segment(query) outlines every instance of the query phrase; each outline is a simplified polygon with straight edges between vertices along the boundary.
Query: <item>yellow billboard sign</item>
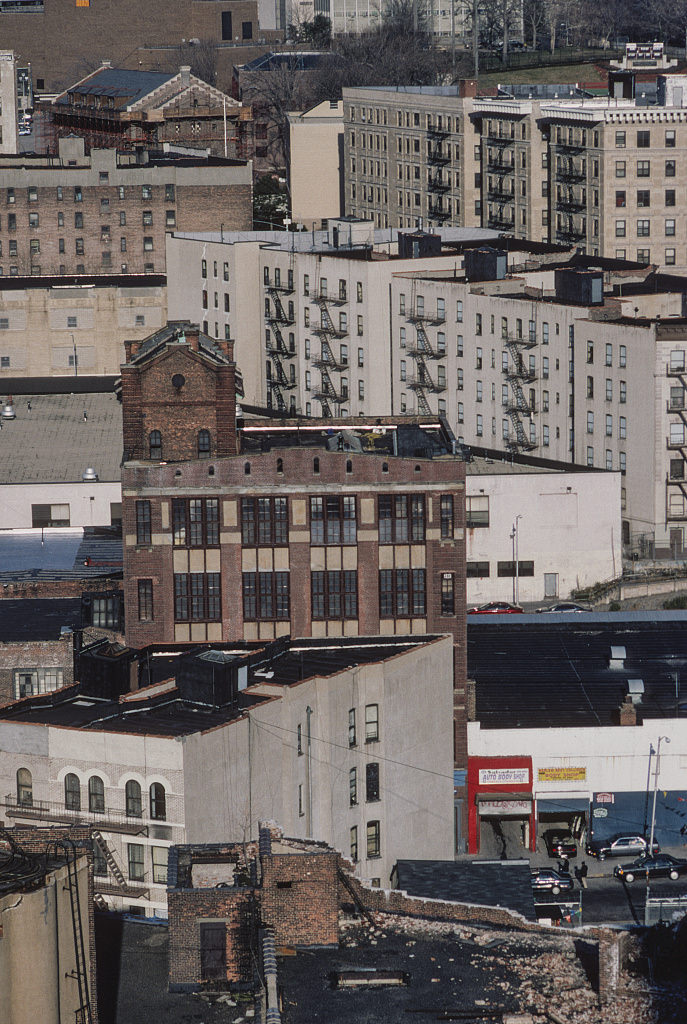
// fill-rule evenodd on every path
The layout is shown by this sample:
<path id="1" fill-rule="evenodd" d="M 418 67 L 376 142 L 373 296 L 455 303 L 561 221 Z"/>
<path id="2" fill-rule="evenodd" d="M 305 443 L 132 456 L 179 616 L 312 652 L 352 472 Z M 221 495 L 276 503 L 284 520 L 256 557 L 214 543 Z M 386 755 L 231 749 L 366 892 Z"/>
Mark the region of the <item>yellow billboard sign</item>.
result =
<path id="1" fill-rule="evenodd" d="M 537 774 L 538 782 L 561 781 L 586 781 L 586 767 L 552 767 L 550 768 L 539 768 Z"/>

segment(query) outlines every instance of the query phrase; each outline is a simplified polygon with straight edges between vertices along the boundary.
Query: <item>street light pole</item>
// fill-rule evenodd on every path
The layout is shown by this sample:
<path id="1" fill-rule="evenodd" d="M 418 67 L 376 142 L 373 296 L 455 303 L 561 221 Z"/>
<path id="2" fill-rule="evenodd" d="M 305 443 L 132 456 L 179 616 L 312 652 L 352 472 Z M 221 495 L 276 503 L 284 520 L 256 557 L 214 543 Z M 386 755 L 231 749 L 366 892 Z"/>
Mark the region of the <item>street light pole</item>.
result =
<path id="1" fill-rule="evenodd" d="M 510 536 L 512 541 L 514 570 L 513 581 L 513 603 L 517 604 L 519 600 L 519 564 L 518 560 L 519 556 L 519 521 L 522 515 L 518 514 L 515 518 Z"/>
<path id="2" fill-rule="evenodd" d="M 660 769 L 660 756 L 661 742 L 670 743 L 670 738 L 666 736 L 659 736 L 657 745 L 655 767 L 651 827 L 649 849 L 649 855 L 653 855 L 653 847 L 655 827 L 655 819 L 658 781 Z"/>

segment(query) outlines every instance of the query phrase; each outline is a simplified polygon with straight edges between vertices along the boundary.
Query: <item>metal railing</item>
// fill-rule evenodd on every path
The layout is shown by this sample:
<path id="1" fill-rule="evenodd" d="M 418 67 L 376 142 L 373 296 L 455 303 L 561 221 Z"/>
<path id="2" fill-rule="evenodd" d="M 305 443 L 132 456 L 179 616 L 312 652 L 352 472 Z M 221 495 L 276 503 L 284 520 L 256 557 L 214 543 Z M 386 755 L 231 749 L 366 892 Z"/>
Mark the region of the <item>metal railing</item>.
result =
<path id="1" fill-rule="evenodd" d="M 5 808 L 8 816 L 85 825 L 96 827 L 102 826 L 107 831 L 138 835 L 147 835 L 148 827 L 141 817 L 130 816 L 122 809 L 108 807 L 94 811 L 67 808 L 64 804 L 56 801 L 20 800 L 12 793 L 5 796 Z"/>

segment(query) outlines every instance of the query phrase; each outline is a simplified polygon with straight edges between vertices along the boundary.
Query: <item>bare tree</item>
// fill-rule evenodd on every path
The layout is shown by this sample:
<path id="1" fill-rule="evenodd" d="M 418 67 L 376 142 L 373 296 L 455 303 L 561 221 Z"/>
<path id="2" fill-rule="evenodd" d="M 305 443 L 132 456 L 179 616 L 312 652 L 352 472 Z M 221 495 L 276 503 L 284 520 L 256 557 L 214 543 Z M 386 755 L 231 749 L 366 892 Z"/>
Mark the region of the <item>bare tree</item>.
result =
<path id="1" fill-rule="evenodd" d="M 192 74 L 209 84 L 215 86 L 217 81 L 217 58 L 215 42 L 209 39 L 202 39 L 197 41 L 187 41 L 179 45 L 178 49 L 179 61 L 180 66 L 186 65 L 190 66 Z"/>

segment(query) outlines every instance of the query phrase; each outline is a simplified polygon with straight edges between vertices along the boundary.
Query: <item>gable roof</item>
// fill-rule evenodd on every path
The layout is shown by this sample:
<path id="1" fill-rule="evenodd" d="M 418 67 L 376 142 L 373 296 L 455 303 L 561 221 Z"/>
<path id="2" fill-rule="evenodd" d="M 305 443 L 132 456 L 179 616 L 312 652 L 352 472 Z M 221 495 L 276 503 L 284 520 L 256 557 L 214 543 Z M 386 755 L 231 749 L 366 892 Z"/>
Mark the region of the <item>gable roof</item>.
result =
<path id="1" fill-rule="evenodd" d="M 55 104 L 66 105 L 70 104 L 69 94 L 74 93 L 124 98 L 128 101 L 127 105 L 136 102 L 176 76 L 169 73 L 146 71 L 136 71 L 107 67 L 102 67 L 69 87 L 54 100 Z"/>

